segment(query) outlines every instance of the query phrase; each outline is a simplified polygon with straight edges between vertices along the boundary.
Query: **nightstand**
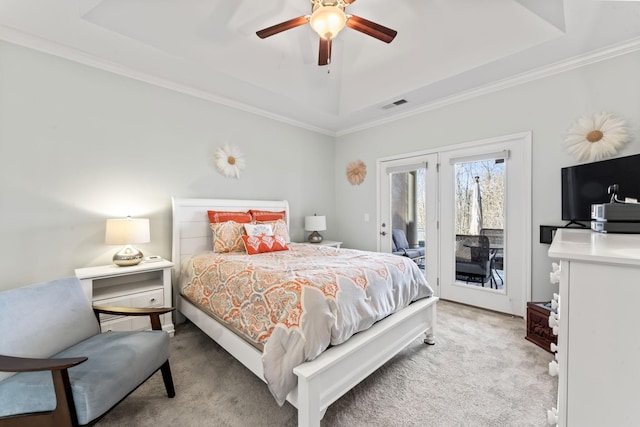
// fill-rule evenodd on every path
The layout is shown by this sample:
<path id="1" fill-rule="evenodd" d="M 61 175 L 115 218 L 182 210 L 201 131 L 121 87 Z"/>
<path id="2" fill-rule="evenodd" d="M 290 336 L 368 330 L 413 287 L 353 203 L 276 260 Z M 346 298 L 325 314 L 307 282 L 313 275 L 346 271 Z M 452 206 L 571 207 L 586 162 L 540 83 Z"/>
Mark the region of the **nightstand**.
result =
<path id="1" fill-rule="evenodd" d="M 340 248 L 343 242 L 339 241 L 323 240 L 323 241 L 319 243 L 301 242 L 300 243 L 312 245 L 323 246 L 329 246 L 337 248 Z"/>
<path id="2" fill-rule="evenodd" d="M 549 325 L 549 318 L 551 310 L 550 303 L 540 302 L 527 302 L 527 316 L 526 320 L 527 328 L 527 333 L 525 337 L 528 341 L 532 342 L 547 351 L 552 353 L 550 346 L 552 343 L 557 345 L 557 337 L 553 334 L 552 329 Z"/>
<path id="3" fill-rule="evenodd" d="M 103 266 L 76 269 L 75 274 L 80 280 L 89 299 L 95 305 L 130 307 L 170 307 L 172 303 L 171 280 L 171 270 L 174 264 L 166 260 L 151 262 L 143 262 L 134 266 L 120 267 L 114 264 Z M 148 317 L 106 315 L 100 314 L 100 323 L 103 331 L 125 331 L 150 329 L 150 323 Z M 173 335 L 174 327 L 170 312 L 161 316 L 161 322 L 164 330 Z"/>

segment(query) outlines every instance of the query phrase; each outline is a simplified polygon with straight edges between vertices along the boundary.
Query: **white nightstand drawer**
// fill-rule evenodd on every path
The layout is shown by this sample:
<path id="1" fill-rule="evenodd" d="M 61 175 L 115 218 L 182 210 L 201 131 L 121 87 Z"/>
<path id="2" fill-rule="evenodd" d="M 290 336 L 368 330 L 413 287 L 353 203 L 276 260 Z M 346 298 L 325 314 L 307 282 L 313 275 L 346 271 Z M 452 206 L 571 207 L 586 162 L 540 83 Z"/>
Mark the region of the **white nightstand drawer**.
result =
<path id="1" fill-rule="evenodd" d="M 96 305 L 122 307 L 137 307 L 141 308 L 148 307 L 158 307 L 163 306 L 163 289 L 157 289 L 157 290 L 121 296 L 120 297 L 96 300 L 92 303 Z M 121 316 L 106 314 L 100 314 L 100 321 L 103 322 L 122 317 Z"/>
<path id="2" fill-rule="evenodd" d="M 146 330 L 151 329 L 150 321 L 148 316 L 113 316 L 109 321 L 101 321 L 101 328 L 102 332 L 113 331 L 125 331 Z"/>
<path id="3" fill-rule="evenodd" d="M 101 322 L 100 324 L 102 332 L 115 331 L 132 331 L 132 326 L 131 319 L 127 317 L 123 317 L 111 316 L 111 319 L 107 321 L 102 321 L 102 314 L 101 317 Z"/>
<path id="4" fill-rule="evenodd" d="M 131 302 L 131 307 L 158 307 L 163 306 L 163 301 L 164 301 L 162 288 L 154 291 L 146 292 L 139 294 L 133 295 L 130 300 Z"/>

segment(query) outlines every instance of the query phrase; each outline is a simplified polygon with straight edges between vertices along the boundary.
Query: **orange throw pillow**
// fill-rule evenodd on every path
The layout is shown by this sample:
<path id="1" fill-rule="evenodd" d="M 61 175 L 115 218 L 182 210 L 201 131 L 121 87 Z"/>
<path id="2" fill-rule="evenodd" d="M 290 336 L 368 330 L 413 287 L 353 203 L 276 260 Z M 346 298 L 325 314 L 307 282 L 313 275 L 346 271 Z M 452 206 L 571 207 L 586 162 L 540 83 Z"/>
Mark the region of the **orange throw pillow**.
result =
<path id="1" fill-rule="evenodd" d="M 249 236 L 243 235 L 242 238 L 247 254 L 251 255 L 256 254 L 270 252 L 289 250 L 285 240 L 278 236 L 268 236 L 264 235 L 258 236 Z"/>
<path id="2" fill-rule="evenodd" d="M 255 210 L 249 210 L 250 215 L 251 214 L 253 221 L 275 221 L 280 219 L 284 220 L 286 217 L 286 211 L 275 212 L 271 211 Z"/>
<path id="3" fill-rule="evenodd" d="M 207 211 L 210 223 L 220 223 L 230 221 L 234 221 L 238 223 L 250 223 L 252 220 L 251 214 L 248 212 L 217 211 L 216 211 Z"/>

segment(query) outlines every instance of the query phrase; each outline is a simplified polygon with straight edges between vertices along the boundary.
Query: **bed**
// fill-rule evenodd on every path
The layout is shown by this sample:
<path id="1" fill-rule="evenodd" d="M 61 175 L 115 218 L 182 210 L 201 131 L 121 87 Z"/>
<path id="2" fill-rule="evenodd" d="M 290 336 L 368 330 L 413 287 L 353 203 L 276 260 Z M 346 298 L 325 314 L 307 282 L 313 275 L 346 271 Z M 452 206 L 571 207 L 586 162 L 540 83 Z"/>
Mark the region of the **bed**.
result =
<path id="1" fill-rule="evenodd" d="M 298 410 L 298 426 L 318 427 L 328 406 L 382 365 L 420 335 L 425 334 L 425 343 L 433 345 L 437 297 L 431 295 L 417 300 L 400 310 L 377 321 L 366 330 L 356 333 L 343 343 L 329 347 L 312 360 L 296 364 L 292 370 L 296 383 L 285 398 Z M 189 199 L 173 198 L 173 233 L 172 256 L 174 264 L 174 296 L 179 318 L 186 317 L 256 375 L 270 385 L 266 378 L 262 349 L 246 337 L 242 337 L 231 328 L 222 324 L 211 312 L 197 306 L 193 301 L 193 292 L 183 294 L 182 286 L 187 278 L 187 270 L 182 270 L 194 259 L 207 256 L 212 250 L 212 234 L 207 211 L 221 211 L 244 212 L 252 209 L 275 212 L 284 212 L 287 229 L 289 224 L 289 207 L 287 201 L 269 201 L 214 199 Z M 296 247 L 302 252 L 308 249 L 292 243 L 288 256 L 293 256 Z M 331 249 L 357 256 L 361 251 Z"/>

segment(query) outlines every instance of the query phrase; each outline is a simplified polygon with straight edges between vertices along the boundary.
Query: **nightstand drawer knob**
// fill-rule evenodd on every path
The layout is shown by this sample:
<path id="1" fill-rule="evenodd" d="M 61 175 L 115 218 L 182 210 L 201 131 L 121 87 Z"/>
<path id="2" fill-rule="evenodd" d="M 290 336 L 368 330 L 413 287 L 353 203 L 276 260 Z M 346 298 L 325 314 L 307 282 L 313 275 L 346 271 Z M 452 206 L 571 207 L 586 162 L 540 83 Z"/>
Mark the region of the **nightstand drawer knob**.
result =
<path id="1" fill-rule="evenodd" d="M 157 302 L 156 301 L 156 299 L 157 298 L 154 297 L 150 298 L 150 302 L 153 303 Z"/>

